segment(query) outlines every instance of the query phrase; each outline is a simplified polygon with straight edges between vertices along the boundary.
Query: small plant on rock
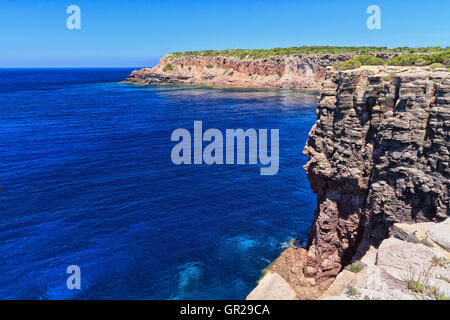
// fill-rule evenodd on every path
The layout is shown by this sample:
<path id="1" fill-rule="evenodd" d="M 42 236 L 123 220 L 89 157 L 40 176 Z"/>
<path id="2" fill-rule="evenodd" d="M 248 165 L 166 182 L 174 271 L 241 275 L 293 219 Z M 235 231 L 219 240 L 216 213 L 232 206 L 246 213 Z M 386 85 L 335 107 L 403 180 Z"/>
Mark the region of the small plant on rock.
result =
<path id="1" fill-rule="evenodd" d="M 359 297 L 360 295 L 359 291 L 356 288 L 356 287 L 350 285 L 350 286 L 347 287 L 345 291 L 345 294 L 350 297 L 355 298 Z"/>
<path id="2" fill-rule="evenodd" d="M 361 271 L 367 265 L 360 261 L 358 261 L 356 262 L 346 266 L 345 269 L 345 270 L 355 273 L 357 273 Z"/>
<path id="3" fill-rule="evenodd" d="M 415 298 L 421 300 L 448 300 L 449 298 L 442 293 L 440 289 L 435 286 L 431 280 L 433 276 L 433 270 L 437 267 L 445 268 L 449 265 L 449 260 L 443 257 L 432 256 L 431 263 L 420 272 L 417 272 L 418 270 L 411 268 L 410 274 L 404 281 L 407 287 Z"/>
<path id="4" fill-rule="evenodd" d="M 408 288 L 409 289 L 413 292 L 418 293 L 422 293 L 424 288 L 422 282 L 419 280 L 410 279 L 406 279 L 405 282 Z"/>
<path id="5" fill-rule="evenodd" d="M 428 286 L 426 289 L 426 295 L 430 297 L 435 300 L 449 300 L 449 298 L 443 294 L 434 286 Z"/>
<path id="6" fill-rule="evenodd" d="M 168 65 L 165 65 L 162 71 L 164 72 L 171 71 L 173 70 L 173 66 L 170 64 L 166 64 Z"/>
<path id="7" fill-rule="evenodd" d="M 434 267 L 438 267 L 447 268 L 450 264 L 450 260 L 445 258 L 446 257 L 441 257 L 433 256 L 432 259 L 432 266 Z"/>

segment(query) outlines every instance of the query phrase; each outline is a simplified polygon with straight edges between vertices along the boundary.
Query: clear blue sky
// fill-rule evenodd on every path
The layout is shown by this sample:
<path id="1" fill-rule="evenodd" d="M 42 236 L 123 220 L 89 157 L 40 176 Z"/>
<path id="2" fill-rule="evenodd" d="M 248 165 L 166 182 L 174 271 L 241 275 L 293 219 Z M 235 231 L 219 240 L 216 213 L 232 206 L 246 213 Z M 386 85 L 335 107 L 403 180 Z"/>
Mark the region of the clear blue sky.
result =
<path id="1" fill-rule="evenodd" d="M 132 1 L 94 0 L 2 0 L 0 4 L 0 67 L 60 66 L 145 66 L 154 65 L 160 57 L 168 52 L 207 49 L 262 48 L 285 47 L 307 45 L 390 46 L 450 46 L 450 0 L 335 0 L 225 0 L 136 0 Z M 369 30 L 366 26 L 366 7 L 376 3 L 381 9 L 382 30 Z M 66 25 L 66 8 L 73 3 L 81 8 L 81 30 L 67 30 Z"/>

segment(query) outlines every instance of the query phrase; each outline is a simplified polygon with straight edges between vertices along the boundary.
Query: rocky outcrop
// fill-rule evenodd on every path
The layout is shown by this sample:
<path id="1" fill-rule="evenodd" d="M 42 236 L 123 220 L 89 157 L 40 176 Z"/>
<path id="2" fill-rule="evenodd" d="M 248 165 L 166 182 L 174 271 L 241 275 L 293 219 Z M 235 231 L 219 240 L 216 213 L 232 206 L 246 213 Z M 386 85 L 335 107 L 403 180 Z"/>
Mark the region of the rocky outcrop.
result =
<path id="1" fill-rule="evenodd" d="M 187 84 L 207 86 L 232 87 L 288 88 L 293 89 L 319 89 L 325 74 L 325 68 L 353 57 L 357 54 L 313 54 L 276 56 L 264 59 L 242 59 L 225 56 L 202 56 L 196 55 L 176 57 L 170 54 L 161 58 L 159 64 L 153 68 L 145 68 L 133 71 L 124 82 L 139 84 Z M 379 53 L 374 55 L 386 60 L 398 55 L 398 53 Z"/>
<path id="2" fill-rule="evenodd" d="M 274 272 L 268 272 L 261 280 L 256 288 L 247 296 L 247 300 L 297 300 L 296 293 L 291 287 L 278 273 Z"/>
<path id="3" fill-rule="evenodd" d="M 317 195 L 317 207 L 307 246 L 303 249 L 289 249 L 289 253 L 284 252 L 271 268 L 278 272 L 296 292 L 299 299 L 314 299 L 328 288 L 330 297 L 339 299 L 347 296 L 338 294 L 352 278 L 346 270 L 340 273 L 343 267 L 359 259 L 368 264 L 382 269 L 367 268 L 358 281 L 360 289 L 372 291 L 370 296 L 377 299 L 375 284 L 381 281 L 386 285 L 379 290 L 394 290 L 388 297 L 405 298 L 408 293 L 400 279 L 398 269 L 403 268 L 394 259 L 395 255 L 404 260 L 413 257 L 425 261 L 438 254 L 436 249 L 431 250 L 427 245 L 432 245 L 448 251 L 450 235 L 449 228 L 443 224 L 435 224 L 450 216 L 449 187 L 450 183 L 450 73 L 445 69 L 432 69 L 425 67 L 391 67 L 375 66 L 340 72 L 328 68 L 318 99 L 317 120 L 310 132 L 304 153 L 309 159 L 305 169 L 313 190 Z M 422 237 L 419 248 L 406 241 L 408 237 Z M 404 241 L 394 239 L 384 240 L 393 235 Z M 414 265 L 414 260 L 404 266 Z"/>
<path id="4" fill-rule="evenodd" d="M 450 215 L 449 198 L 450 176 L 450 73 L 443 69 L 434 70 L 417 67 L 363 67 L 346 72 L 328 71 L 320 93 L 317 110 L 317 121 L 310 132 L 310 136 L 304 151 L 309 160 L 305 168 L 318 202 L 315 219 L 310 233 L 307 258 L 305 262 L 304 274 L 327 286 L 345 265 L 357 257 L 363 256 L 371 245 L 377 246 L 392 233 L 392 225 L 397 222 L 412 223 L 427 221 L 441 221 Z"/>
<path id="5" fill-rule="evenodd" d="M 438 234 L 445 233 L 447 240 L 450 235 L 450 218 L 441 223 L 394 224 L 392 237 L 382 241 L 378 249 L 372 248 L 361 260 L 340 273 L 330 287 L 324 293 L 320 299 L 359 299 L 408 300 L 421 299 L 426 300 L 437 299 L 441 300 L 450 298 L 450 252 L 436 243 L 442 238 Z M 356 264 L 361 267 L 352 268 Z"/>

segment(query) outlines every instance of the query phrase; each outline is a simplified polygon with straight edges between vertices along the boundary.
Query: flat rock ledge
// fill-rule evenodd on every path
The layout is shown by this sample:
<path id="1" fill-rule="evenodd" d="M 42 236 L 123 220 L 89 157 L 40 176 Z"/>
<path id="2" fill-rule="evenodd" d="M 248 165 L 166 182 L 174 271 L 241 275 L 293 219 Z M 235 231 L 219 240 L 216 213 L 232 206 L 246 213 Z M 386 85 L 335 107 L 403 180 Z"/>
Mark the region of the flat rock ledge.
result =
<path id="1" fill-rule="evenodd" d="M 319 299 L 332 300 L 340 299 L 363 300 L 447 300 L 450 296 L 450 253 L 447 246 L 450 235 L 450 218 L 440 223 L 428 223 L 408 224 L 398 223 L 393 225 L 393 235 L 382 242 L 378 249 L 372 247 L 363 258 L 350 265 L 340 273 L 332 284 Z"/>
<path id="2" fill-rule="evenodd" d="M 257 287 L 247 296 L 247 300 L 297 300 L 296 293 L 288 283 L 277 273 L 272 272 L 268 272 L 260 281 Z"/>

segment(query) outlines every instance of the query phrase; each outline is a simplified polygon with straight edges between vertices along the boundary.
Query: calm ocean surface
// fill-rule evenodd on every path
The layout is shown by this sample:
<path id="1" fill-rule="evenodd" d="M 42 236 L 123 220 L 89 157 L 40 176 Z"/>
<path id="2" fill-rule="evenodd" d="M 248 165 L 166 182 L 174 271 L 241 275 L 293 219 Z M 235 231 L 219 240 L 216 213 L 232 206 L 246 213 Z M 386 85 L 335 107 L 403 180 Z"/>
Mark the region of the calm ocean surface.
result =
<path id="1" fill-rule="evenodd" d="M 0 299 L 243 299 L 254 288 L 262 270 L 281 252 L 291 238 L 306 240 L 316 202 L 302 166 L 307 162 L 301 152 L 315 118 L 316 94 L 295 91 L 238 89 L 216 89 L 161 86 L 144 87 L 118 83 L 128 75 L 130 69 L 32 69 L 0 70 L 0 256 Z M 176 143 L 170 141 L 171 132 L 179 127 L 193 131 L 193 120 L 203 120 L 203 129 L 216 128 L 224 132 L 228 128 L 280 129 L 280 169 L 276 176 L 260 176 L 258 165 L 173 165 L 170 158 L 171 150 Z M 66 286 L 66 267 L 77 264 L 81 269 L 81 290 L 68 290 Z"/>

